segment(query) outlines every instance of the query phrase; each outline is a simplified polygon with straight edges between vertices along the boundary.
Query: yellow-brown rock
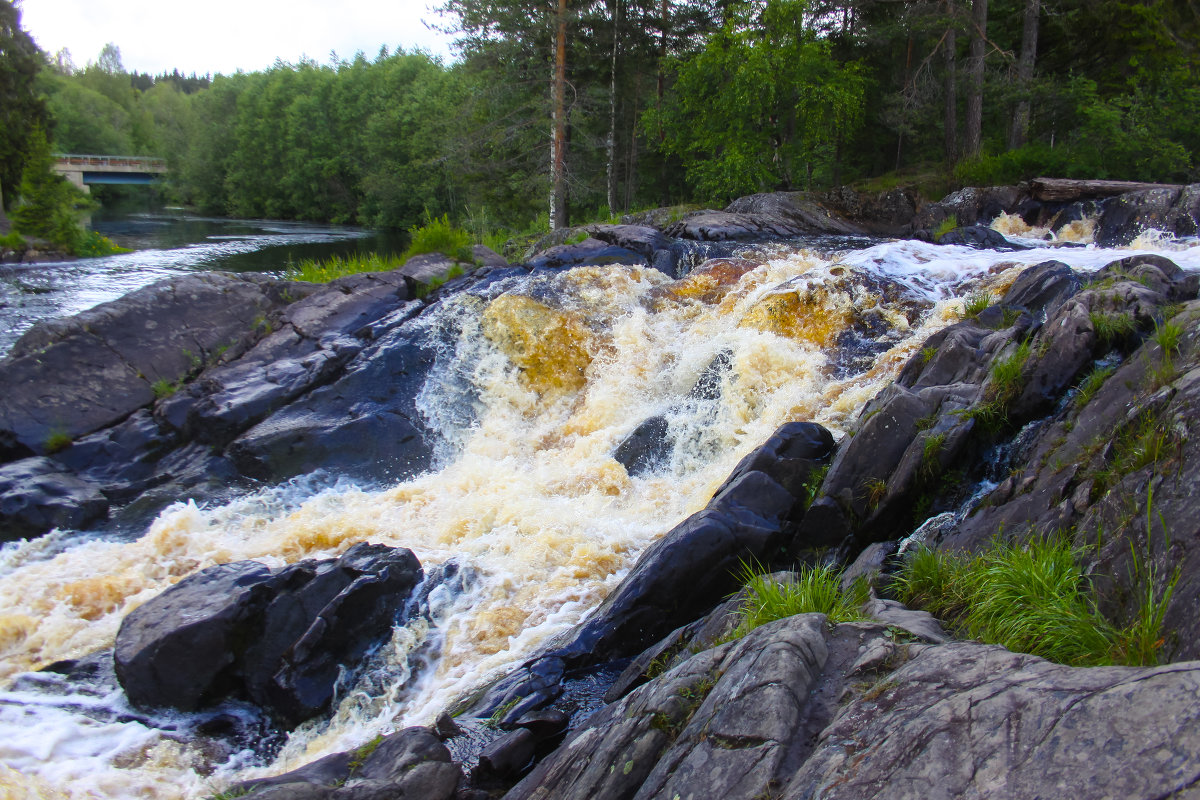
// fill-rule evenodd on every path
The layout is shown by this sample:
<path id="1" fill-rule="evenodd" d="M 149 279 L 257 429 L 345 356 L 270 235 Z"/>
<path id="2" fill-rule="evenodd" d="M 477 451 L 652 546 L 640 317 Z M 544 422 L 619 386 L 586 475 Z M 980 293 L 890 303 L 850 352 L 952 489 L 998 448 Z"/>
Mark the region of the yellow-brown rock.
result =
<path id="1" fill-rule="evenodd" d="M 504 294 L 494 300 L 484 312 L 481 322 L 483 334 L 519 369 L 522 383 L 546 397 L 553 397 L 580 390 L 586 383 L 586 371 L 592 360 L 590 349 L 592 335 L 580 317 L 570 312 L 552 308 L 532 298 L 516 294 Z"/>

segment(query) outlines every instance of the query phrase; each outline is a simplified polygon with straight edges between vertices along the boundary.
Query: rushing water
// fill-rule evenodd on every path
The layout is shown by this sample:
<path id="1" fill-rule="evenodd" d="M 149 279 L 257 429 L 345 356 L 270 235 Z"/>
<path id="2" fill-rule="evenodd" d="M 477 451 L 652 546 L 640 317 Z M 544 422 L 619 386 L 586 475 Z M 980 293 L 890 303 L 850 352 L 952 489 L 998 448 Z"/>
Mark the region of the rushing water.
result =
<path id="1" fill-rule="evenodd" d="M 449 445 L 439 470 L 393 486 L 370 488 L 309 478 L 209 509 L 183 502 L 165 511 L 137 541 L 77 540 L 64 549 L 65 532 L 0 550 L 0 744 L 0 797 L 200 797 L 239 779 L 277 773 L 405 725 L 429 723 L 440 710 L 578 623 L 614 588 L 645 547 L 705 502 L 738 460 L 786 420 L 813 419 L 838 432 L 847 429 L 861 405 L 891 380 L 928 335 L 955 320 L 965 294 L 983 289 L 1001 293 L 1024 267 L 1054 257 L 1087 272 L 1129 253 L 1088 247 L 1050 247 L 1011 254 L 893 241 L 847 252 L 816 242 L 747 246 L 738 258 L 710 262 L 678 282 L 638 267 L 579 268 L 550 276 L 511 279 L 496 299 L 462 294 L 443 302 L 413 323 L 459 331 L 419 399 L 422 411 Z M 111 647 L 121 617 L 181 578 L 213 564 L 252 557 L 275 567 L 304 558 L 333 556 L 361 540 L 410 547 L 428 568 L 455 558 L 467 577 L 461 590 L 431 597 L 431 620 L 397 629 L 328 718 L 301 725 L 265 764 L 253 752 L 218 752 L 186 732 L 202 717 L 138 718 L 102 678 L 87 692 L 35 669 Z M 611 453 L 638 423 L 655 413 L 667 416 L 676 445 L 668 463 L 654 473 L 631 478 Z M 1200 246 L 1148 237 L 1141 252 L 1160 252 L 1188 269 L 1200 269 Z M 688 397 L 695 380 L 719 356 L 728 363 L 718 400 Z M 473 414 L 452 413 L 471 397 Z M 1038 231 L 1008 230 L 1037 241 Z"/>
<path id="2" fill-rule="evenodd" d="M 38 320 L 77 313 L 159 280 L 188 272 L 217 270 L 266 272 L 283 270 L 291 261 L 364 251 L 403 249 L 397 236 L 354 228 L 274 221 L 217 219 L 165 211 L 105 216 L 96 214 L 90 227 L 134 252 L 101 258 L 19 264 L 0 264 L 0 356 L 6 354 L 18 337 Z"/>

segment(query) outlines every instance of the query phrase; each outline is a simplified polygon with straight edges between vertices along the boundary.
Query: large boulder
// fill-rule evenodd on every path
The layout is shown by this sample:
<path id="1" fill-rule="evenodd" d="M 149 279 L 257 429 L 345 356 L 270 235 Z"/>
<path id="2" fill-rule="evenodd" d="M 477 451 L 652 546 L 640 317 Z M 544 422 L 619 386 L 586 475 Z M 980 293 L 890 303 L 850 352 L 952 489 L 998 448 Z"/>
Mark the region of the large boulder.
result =
<path id="1" fill-rule="evenodd" d="M 816 614 L 793 616 L 762 626 L 740 639 L 692 654 L 686 648 L 674 666 L 588 717 L 565 742 L 505 796 L 509 800 L 615 800 L 619 798 L 717 797 L 744 800 L 768 796 L 796 800 L 815 797 L 855 798 L 1058 797 L 1080 792 L 1086 797 L 1156 798 L 1192 786 L 1200 772 L 1200 740 L 1178 734 L 1200 723 L 1200 711 L 1190 699 L 1200 687 L 1200 663 L 1151 668 L 1070 668 L 976 643 L 902 644 L 903 625 L 851 622 L 833 626 Z"/>
<path id="2" fill-rule="evenodd" d="M 449 750 L 435 735 L 425 728 L 410 727 L 376 739 L 355 750 L 333 754 L 298 769 L 274 777 L 251 780 L 236 785 L 232 790 L 268 800 L 411 800 L 452 800 L 462 776 L 460 766 L 452 762 Z"/>
<path id="3" fill-rule="evenodd" d="M 133 611 L 123 620 L 115 643 L 114 658 L 117 677 L 134 706 L 192 710 L 230 698 L 251 699 L 285 724 L 295 724 L 328 708 L 341 672 L 350 668 L 400 620 L 407 598 L 423 577 L 419 562 L 409 550 L 360 543 L 337 559 L 306 561 L 274 571 L 254 560 L 214 566 L 183 580 Z"/>
<path id="4" fill-rule="evenodd" d="M 96 485 L 76 476 L 56 462 L 44 457 L 33 457 L 0 466 L 0 542 L 36 535 L 55 527 L 76 529 L 106 518 L 109 508 L 109 502 Z"/>
<path id="5" fill-rule="evenodd" d="M 687 239 L 715 241 L 760 238 L 783 238 L 809 234 L 861 235 L 867 232 L 863 228 L 839 217 L 802 192 L 777 192 L 753 195 L 737 199 L 722 211 L 707 210 L 692 213 L 670 226 L 664 231 L 667 235 Z"/>
<path id="6" fill-rule="evenodd" d="M 1097 244 L 1103 247 L 1113 247 L 1127 245 L 1146 230 L 1154 229 L 1169 232 L 1168 216 L 1176 226 L 1185 219 L 1194 219 L 1185 212 L 1171 216 L 1174 207 L 1183 192 L 1180 187 L 1164 187 L 1127 193 L 1106 201 L 1101 216 L 1096 226 L 1095 237 Z M 1196 204 L 1195 193 L 1191 193 L 1191 203 Z"/>

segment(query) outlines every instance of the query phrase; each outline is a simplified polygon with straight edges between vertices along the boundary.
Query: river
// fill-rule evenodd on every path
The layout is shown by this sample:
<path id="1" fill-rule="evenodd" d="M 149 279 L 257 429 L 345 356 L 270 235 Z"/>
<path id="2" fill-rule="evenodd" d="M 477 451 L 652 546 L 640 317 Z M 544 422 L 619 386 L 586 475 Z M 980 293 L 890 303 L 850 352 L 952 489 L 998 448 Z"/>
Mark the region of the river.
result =
<path id="1" fill-rule="evenodd" d="M 1085 273 L 1132 253 L 1157 252 L 1200 271 L 1200 245 L 1147 236 L 1128 250 L 1103 250 L 1087 244 L 1084 229 L 1071 247 L 1040 243 L 1037 249 L 1011 254 L 898 240 L 852 250 L 820 239 L 745 245 L 737 259 L 711 263 L 676 282 L 651 269 L 627 266 L 577 268 L 534 279 L 514 278 L 494 300 L 455 295 L 412 322 L 444 326 L 451 317 L 463 334 L 440 368 L 472 384 L 474 414 L 446 413 L 463 395 L 438 390 L 456 382 L 434 374 L 420 397 L 430 422 L 454 448 L 437 470 L 391 486 L 361 487 L 345 481 L 296 481 L 210 508 L 183 501 L 164 511 L 138 539 L 70 538 L 66 531 L 0 550 L 0 798 L 201 798 L 241 779 L 283 771 L 407 725 L 430 723 L 439 711 L 580 622 L 619 582 L 646 547 L 707 501 L 738 460 L 790 419 L 816 420 L 839 434 L 851 429 L 861 406 L 890 382 L 930 334 L 957 320 L 966 296 L 979 291 L 1002 292 L 1026 266 L 1056 257 Z M 213 564 L 251 558 L 272 566 L 341 553 L 362 540 L 412 548 L 427 569 L 454 558 L 471 579 L 460 593 L 442 596 L 429 621 L 398 628 L 329 716 L 302 724 L 272 753 L 219 751 L 190 734 L 202 716 L 138 714 L 108 680 L 80 689 L 38 669 L 61 659 L 78 658 L 110 648 L 123 615 L 179 579 Z M 283 247 L 287 238 L 334 236 L 332 229 L 212 221 L 211 225 L 263 225 L 257 232 L 206 234 L 204 244 L 154 251 L 153 276 L 202 267 L 192 249 Z M 665 465 L 651 473 L 631 477 L 611 454 L 637 423 L 657 413 L 666 416 L 676 445 Z M 689 396 L 698 376 L 719 356 L 730 364 L 715 400 Z M 553 304 L 564 338 L 542 336 L 543 326 L 520 333 L 521 322 L 545 324 L 547 312 L 529 313 L 534 297 Z M 581 382 L 565 386 L 553 370 L 564 364 L 580 367 Z M 134 254 L 105 261 L 116 272 L 147 256 Z M 64 290 L 63 308 L 82 305 Z M 506 337 L 487 335 L 505 325 Z"/>
<path id="2" fill-rule="evenodd" d="M 196 216 L 180 211 L 162 210 L 132 214 L 96 213 L 90 227 L 133 252 L 101 258 L 0 265 L 0 357 L 9 351 L 18 337 L 38 320 L 76 313 L 167 277 L 195 271 L 278 272 L 289 263 L 357 252 L 395 252 L 403 250 L 407 235 L 348 227 L 276 221 L 224 219 Z"/>

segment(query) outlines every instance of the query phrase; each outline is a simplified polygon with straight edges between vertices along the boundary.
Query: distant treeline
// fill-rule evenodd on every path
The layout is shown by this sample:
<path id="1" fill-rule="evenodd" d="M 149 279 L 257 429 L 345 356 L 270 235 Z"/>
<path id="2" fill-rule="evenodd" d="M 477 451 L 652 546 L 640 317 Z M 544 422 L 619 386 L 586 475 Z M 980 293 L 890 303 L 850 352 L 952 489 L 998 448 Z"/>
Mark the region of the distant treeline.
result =
<path id="1" fill-rule="evenodd" d="M 1039 174 L 1178 182 L 1197 180 L 1200 166 L 1200 15 L 1190 0 L 706 0 L 561 0 L 556 4 L 487 0 L 449 0 L 443 8 L 458 25 L 459 60 L 449 65 L 422 53 L 380 51 L 374 58 L 277 64 L 263 72 L 211 77 L 128 74 L 114 45 L 81 70 L 46 57 L 35 81 L 56 151 L 166 155 L 171 165 L 171 198 L 211 213 L 324 220 L 401 228 L 442 213 L 472 226 L 522 225 L 554 209 L 577 220 L 683 201 L 718 203 L 739 194 L 855 182 L 876 187 L 916 180 L 936 193 L 956 185 L 1011 182 Z"/>

